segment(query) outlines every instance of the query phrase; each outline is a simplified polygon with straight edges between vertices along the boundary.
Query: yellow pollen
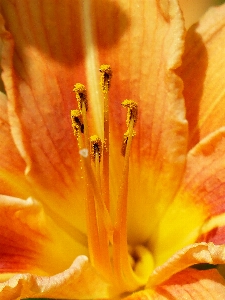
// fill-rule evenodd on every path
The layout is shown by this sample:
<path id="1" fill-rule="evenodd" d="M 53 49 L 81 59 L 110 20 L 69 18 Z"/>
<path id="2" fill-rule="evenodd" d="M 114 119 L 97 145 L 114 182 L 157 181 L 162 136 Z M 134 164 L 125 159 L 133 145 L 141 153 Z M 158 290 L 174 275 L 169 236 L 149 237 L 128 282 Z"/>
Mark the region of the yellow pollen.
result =
<path id="1" fill-rule="evenodd" d="M 87 92 L 85 87 L 84 85 L 80 83 L 76 83 L 74 86 L 74 87 L 73 91 L 75 92 L 77 101 L 78 101 L 78 106 L 80 111 L 82 111 L 82 108 L 84 104 L 85 106 L 86 112 L 88 109 Z"/>
<path id="2" fill-rule="evenodd" d="M 112 75 L 112 71 L 110 65 L 108 65 L 102 64 L 100 68 L 100 72 L 102 73 L 101 78 L 101 85 L 103 93 L 107 93 L 110 87 L 111 79 Z"/>
<path id="3" fill-rule="evenodd" d="M 96 156 L 98 157 L 99 162 L 101 161 L 102 147 L 102 142 L 100 138 L 96 135 L 94 135 L 90 137 L 90 145 L 91 149 L 90 154 L 93 161 L 95 162 Z"/>
<path id="4" fill-rule="evenodd" d="M 134 130 L 134 127 L 137 121 L 138 111 L 138 106 L 136 102 L 132 100 L 125 100 L 122 102 L 122 106 L 128 109 L 127 114 L 126 122 L 127 126 L 128 127 L 126 132 L 124 134 L 122 146 L 121 151 L 121 153 L 124 157 L 126 154 L 128 142 L 129 140 L 133 140 L 132 139 L 136 134 Z"/>
<path id="5" fill-rule="evenodd" d="M 137 120 L 138 115 L 138 111 L 137 107 L 138 107 L 137 103 L 135 101 L 126 99 L 122 102 L 122 106 L 128 109 L 127 114 L 127 116 L 126 123 L 128 127 L 132 118 L 134 121 L 134 126 Z"/>
<path id="6" fill-rule="evenodd" d="M 71 115 L 72 127 L 74 131 L 74 135 L 78 136 L 77 135 L 81 132 L 82 134 L 84 130 L 84 126 L 82 120 L 82 116 L 79 110 L 71 110 Z"/>

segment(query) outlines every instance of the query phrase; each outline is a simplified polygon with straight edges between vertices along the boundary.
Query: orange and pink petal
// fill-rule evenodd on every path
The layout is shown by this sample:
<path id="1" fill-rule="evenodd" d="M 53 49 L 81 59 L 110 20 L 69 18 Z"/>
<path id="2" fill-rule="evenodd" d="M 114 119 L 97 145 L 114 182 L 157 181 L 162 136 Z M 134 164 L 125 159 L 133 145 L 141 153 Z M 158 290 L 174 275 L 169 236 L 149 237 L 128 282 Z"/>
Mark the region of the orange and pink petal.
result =
<path id="1" fill-rule="evenodd" d="M 8 120 L 7 99 L 6 95 L 0 92 L 0 138 L 1 142 L 0 153 L 0 194 L 26 198 L 29 194 L 30 190 L 30 186 L 26 181 L 24 174 L 25 167 L 25 163 L 21 157 L 11 135 L 10 125 Z"/>
<path id="2" fill-rule="evenodd" d="M 63 11 L 53 0 L 40 2 L 20 1 L 1 1 L 1 10 L 6 23 L 7 31 L 3 28 L 1 35 L 3 44 L 2 51 L 2 66 L 3 72 L 2 76 L 9 101 L 9 119 L 12 132 L 15 142 L 26 164 L 26 172 L 27 178 L 34 188 L 35 197 L 43 201 L 49 209 L 61 214 L 69 222 L 85 231 L 83 191 L 84 185 L 81 179 L 81 172 L 77 144 L 72 131 L 70 119 L 70 109 L 74 108 L 75 102 L 72 90 L 74 84 L 79 77 L 83 78 L 82 73 L 79 68 L 79 64 L 82 60 L 82 51 L 78 50 L 80 43 L 80 31 L 75 29 L 79 26 L 78 8 L 69 1 L 63 4 Z M 66 209 L 69 205 L 70 209 Z"/>
<path id="3" fill-rule="evenodd" d="M 111 165 L 112 198 L 116 199 L 119 185 L 118 172 L 123 159 L 120 153 L 120 147 L 125 129 L 125 113 L 121 111 L 120 102 L 129 97 L 139 103 L 139 119 L 132 152 L 130 187 L 135 179 L 136 189 L 130 191 L 129 228 L 136 227 L 137 234 L 132 239 L 142 241 L 148 237 L 154 226 L 153 221 L 144 234 L 142 229 L 146 224 L 139 223 L 154 214 L 156 222 L 174 196 L 180 182 L 185 163 L 187 135 L 183 98 L 181 94 L 182 84 L 175 71 L 181 63 L 181 57 L 184 45 L 184 26 L 182 16 L 176 0 L 168 2 L 158 0 L 154 1 L 130 2 L 123 0 L 106 3 L 102 1 L 85 2 L 79 1 L 75 2 L 68 0 L 63 4 L 63 10 L 51 0 L 42 2 L 18 1 L 1 1 L 1 7 L 8 31 L 2 30 L 3 47 L 2 58 L 3 78 L 10 103 L 9 110 L 10 122 L 17 147 L 26 163 L 27 178 L 36 188 L 35 195 L 52 211 L 76 226 L 81 231 L 86 231 L 84 217 L 84 184 L 81 179 L 80 160 L 76 141 L 72 133 L 70 121 L 70 110 L 76 106 L 72 92 L 73 84 L 80 81 L 87 85 L 90 101 L 91 127 L 101 134 L 102 130 L 101 104 L 101 93 L 97 74 L 100 63 L 110 63 L 114 73 L 110 95 Z M 146 194 L 137 209 L 136 196 L 146 189 Z M 141 182 L 136 182 L 138 178 L 142 178 Z"/>
<path id="4" fill-rule="evenodd" d="M 17 273 L 24 273 L 53 275 L 64 270 L 70 266 L 76 256 L 80 254 L 87 254 L 87 246 L 79 244 L 79 242 L 65 232 L 47 216 L 41 204 L 29 197 L 27 200 L 5 196 L 0 196 L 0 239 L 1 243 L 0 248 L 0 254 L 1 258 L 0 265 L 0 277 L 1 281 Z"/>
<path id="5" fill-rule="evenodd" d="M 216 269 L 201 271 L 193 269 L 187 269 L 180 272 L 173 276 L 167 281 L 160 286 L 155 289 L 155 295 L 151 298 L 154 300 L 188 300 L 194 300 L 196 299 L 203 300 L 207 299 L 212 300 L 223 299 L 225 296 L 225 281 Z"/>
<path id="6" fill-rule="evenodd" d="M 102 5 L 100 10 L 94 9 L 94 18 L 90 18 L 93 26 L 92 32 L 98 47 L 92 49 L 100 61 L 107 61 L 111 66 L 113 71 L 112 86 L 109 93 L 110 103 L 110 135 L 111 180 L 113 188 L 111 192 L 113 198 L 117 199 L 121 169 L 123 162 L 121 155 L 121 147 L 126 126 L 125 121 L 126 115 L 119 104 L 125 99 L 132 99 L 138 103 L 138 120 L 135 128 L 136 134 L 134 138 L 131 152 L 129 186 L 128 223 L 129 239 L 134 243 L 142 242 L 148 238 L 155 225 L 173 197 L 179 185 L 185 162 L 187 135 L 187 125 L 185 118 L 183 98 L 181 94 L 182 84 L 179 78 L 175 73 L 175 69 L 180 65 L 184 45 L 184 26 L 182 16 L 176 1 L 165 2 L 161 1 L 143 1 L 139 2 L 122 0 L 117 2 L 115 6 Z M 153 221 L 147 222 L 152 215 L 156 216 Z M 115 18 L 117 22 L 109 22 L 110 18 Z M 87 64 L 87 72 L 92 68 Z M 102 18 L 103 14 L 107 18 Z M 92 105 L 94 106 L 94 97 Z"/>
<path id="7" fill-rule="evenodd" d="M 186 102 L 187 112 L 187 117 L 189 124 L 190 137 L 189 144 L 190 148 L 210 133 L 224 125 L 224 99 L 225 101 L 224 77 L 225 63 L 224 52 L 225 16 L 225 5 L 223 5 L 218 7 L 212 8 L 206 13 L 199 23 L 192 27 L 187 34 L 186 43 L 186 47 L 183 59 L 183 63 L 180 72 L 182 78 L 184 82 L 184 94 Z"/>
<path id="8" fill-rule="evenodd" d="M 199 241 L 211 241 L 222 244 L 225 240 L 224 230 L 218 229 L 225 226 L 225 204 L 224 200 L 225 186 L 224 160 L 225 146 L 225 128 L 223 127 L 205 138 L 199 143 L 188 153 L 185 173 L 179 190 L 173 202 L 162 219 L 151 240 L 152 246 L 156 259 L 159 264 L 163 262 L 173 253 L 186 245 Z M 174 241 L 167 246 L 167 240 Z"/>

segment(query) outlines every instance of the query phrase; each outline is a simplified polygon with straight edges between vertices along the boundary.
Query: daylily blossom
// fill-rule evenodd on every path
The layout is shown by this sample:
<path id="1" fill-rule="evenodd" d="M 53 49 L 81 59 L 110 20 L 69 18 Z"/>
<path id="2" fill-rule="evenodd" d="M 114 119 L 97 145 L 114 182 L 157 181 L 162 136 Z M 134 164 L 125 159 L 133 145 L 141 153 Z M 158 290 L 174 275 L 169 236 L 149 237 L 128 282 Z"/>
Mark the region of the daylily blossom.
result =
<path id="1" fill-rule="evenodd" d="M 141 1 L 115 0 L 69 0 L 57 1 L 1 0 L 1 67 L 5 93 L 1 92 L 0 203 L 0 299 L 47 298 L 76 299 L 105 299 L 126 297 L 132 299 L 225 299 L 225 281 L 215 267 L 201 270 L 192 266 L 202 264 L 216 265 L 225 263 L 225 160 L 224 93 L 223 74 L 225 63 L 223 52 L 225 41 L 225 6 L 211 9 L 198 25 L 188 32 L 186 40 L 183 17 L 177 0 L 145 0 Z M 121 103 L 128 111 L 128 117 Z"/>

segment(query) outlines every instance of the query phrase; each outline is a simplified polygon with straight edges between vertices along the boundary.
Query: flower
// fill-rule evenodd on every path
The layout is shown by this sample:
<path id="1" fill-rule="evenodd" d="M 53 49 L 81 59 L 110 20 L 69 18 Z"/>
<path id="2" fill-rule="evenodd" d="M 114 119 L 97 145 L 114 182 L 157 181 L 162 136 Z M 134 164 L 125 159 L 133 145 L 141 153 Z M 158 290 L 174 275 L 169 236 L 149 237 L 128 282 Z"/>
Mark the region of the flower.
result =
<path id="1" fill-rule="evenodd" d="M 55 1 L 1 0 L 1 55 L 2 77 L 6 93 L 1 95 L 1 149 L 0 164 L 1 198 L 0 265 L 1 275 L 0 294 L 2 299 L 43 298 L 91 299 L 123 297 L 139 299 L 219 299 L 225 295 L 225 283 L 216 268 L 201 270 L 189 267 L 200 263 L 225 264 L 224 231 L 224 147 L 223 88 L 218 84 L 217 72 L 225 70 L 221 65 L 218 71 L 217 54 L 222 53 L 222 46 L 218 50 L 218 42 L 223 44 L 225 6 L 211 10 L 196 28 L 192 28 L 187 36 L 186 47 L 181 68 L 185 32 L 182 15 L 176 0 L 114 1 L 107 0 L 83 1 L 73 0 Z M 92 157 L 95 162 L 90 162 L 87 147 L 88 140 L 87 123 L 92 137 Z M 120 104 L 125 99 L 123 104 L 128 110 L 127 124 Z M 76 96 L 80 102 L 78 111 L 73 90 L 74 83 Z M 103 65 L 98 75 L 99 65 L 108 63 L 113 71 L 112 80 L 109 65 Z M 75 136 L 72 131 L 70 116 L 71 109 Z M 123 152 L 125 159 L 121 153 L 121 144 L 124 137 Z M 182 94 L 184 84 L 185 104 Z M 98 83 L 101 74 L 103 84 Z M 187 121 L 185 117 L 185 106 L 187 110 Z M 108 192 L 108 181 L 110 185 L 110 196 Z M 108 105 L 109 109 L 109 131 L 108 126 Z M 105 138 L 110 130 L 110 138 Z M 220 55 L 222 65 L 224 56 Z"/>

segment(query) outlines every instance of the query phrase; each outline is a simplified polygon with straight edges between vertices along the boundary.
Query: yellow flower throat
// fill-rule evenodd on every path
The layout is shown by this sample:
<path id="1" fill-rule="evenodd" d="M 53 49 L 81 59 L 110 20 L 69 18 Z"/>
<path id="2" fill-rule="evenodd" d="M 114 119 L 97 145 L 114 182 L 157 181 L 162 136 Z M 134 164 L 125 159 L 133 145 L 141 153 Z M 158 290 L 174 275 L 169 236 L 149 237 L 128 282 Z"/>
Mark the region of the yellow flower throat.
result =
<path id="1" fill-rule="evenodd" d="M 116 214 L 114 223 L 110 215 L 110 197 L 109 192 L 110 188 L 109 173 L 109 91 L 111 83 L 112 73 L 110 65 L 103 65 L 100 67 L 101 77 L 100 83 L 104 101 L 104 142 L 96 135 L 90 136 L 89 133 L 87 117 L 88 107 L 87 91 L 84 85 L 77 83 L 74 87 L 79 109 L 71 111 L 71 117 L 73 130 L 78 142 L 87 190 L 86 201 L 86 213 L 88 236 L 88 243 L 91 262 L 96 269 L 106 280 L 119 286 L 121 290 L 133 291 L 144 285 L 153 267 L 153 261 L 151 253 L 143 246 L 138 246 L 132 249 L 127 245 L 127 210 L 128 188 L 129 164 L 129 158 L 131 150 L 132 140 L 135 135 L 134 127 L 137 121 L 138 111 L 137 103 L 131 100 L 126 100 L 122 102 L 122 106 L 127 108 L 127 131 L 124 133 L 121 152 L 124 157 L 124 164 L 118 198 Z"/>

